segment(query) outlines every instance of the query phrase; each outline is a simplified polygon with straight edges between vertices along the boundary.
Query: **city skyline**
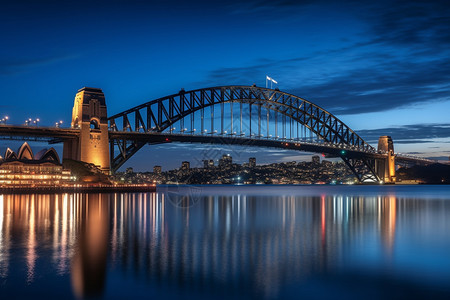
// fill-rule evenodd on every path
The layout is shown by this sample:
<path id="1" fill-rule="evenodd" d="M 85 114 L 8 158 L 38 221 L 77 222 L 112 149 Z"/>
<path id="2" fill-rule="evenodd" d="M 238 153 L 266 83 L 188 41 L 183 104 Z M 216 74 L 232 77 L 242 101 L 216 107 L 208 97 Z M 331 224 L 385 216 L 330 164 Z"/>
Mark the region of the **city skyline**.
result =
<path id="1" fill-rule="evenodd" d="M 379 135 L 392 135 L 396 151 L 443 159 L 449 156 L 450 128 L 447 113 L 450 108 L 448 62 L 450 37 L 449 6 L 445 1 L 405 1 L 368 3 L 317 1 L 271 1 L 221 2 L 192 1 L 188 3 L 175 1 L 124 1 L 66 2 L 63 6 L 49 0 L 37 4 L 32 1 L 6 4 L 0 15 L 5 32 L 0 69 L 2 94 L 1 117 L 8 116 L 11 124 L 21 124 L 27 118 L 40 119 L 40 125 L 52 126 L 61 119 L 68 126 L 76 91 L 83 86 L 103 88 L 110 115 L 156 98 L 176 93 L 183 87 L 187 90 L 212 86 L 239 84 L 265 86 L 266 75 L 274 78 L 281 90 L 304 98 L 315 103 L 334 114 L 375 147 Z M 150 170 L 157 164 L 168 170 L 186 160 L 202 160 L 201 153 L 213 146 L 172 144 L 159 146 L 146 146 L 125 165 Z M 273 149 L 216 147 L 219 153 L 231 152 L 237 160 L 243 161 L 255 156 L 262 163 L 310 159 L 311 154 Z M 4 142 L 0 151 L 16 147 L 14 143 Z"/>

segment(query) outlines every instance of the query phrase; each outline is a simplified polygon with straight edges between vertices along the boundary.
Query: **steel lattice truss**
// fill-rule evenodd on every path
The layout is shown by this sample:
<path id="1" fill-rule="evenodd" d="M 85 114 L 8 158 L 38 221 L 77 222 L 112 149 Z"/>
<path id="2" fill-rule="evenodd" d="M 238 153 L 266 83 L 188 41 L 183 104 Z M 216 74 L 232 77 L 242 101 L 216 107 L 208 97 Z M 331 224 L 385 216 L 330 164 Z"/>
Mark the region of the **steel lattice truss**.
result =
<path id="1" fill-rule="evenodd" d="M 123 163 L 149 141 L 136 137 L 145 134 L 156 135 L 166 131 L 177 122 L 181 121 L 201 110 L 201 130 L 199 134 L 203 134 L 205 125 L 203 120 L 205 108 L 220 105 L 220 116 L 212 111 L 211 119 L 222 118 L 221 131 L 218 135 L 223 134 L 223 115 L 226 110 L 223 103 L 240 103 L 241 107 L 240 113 L 241 131 L 243 122 L 242 111 L 242 105 L 248 105 L 251 119 L 256 110 L 258 121 L 257 135 L 252 135 L 252 121 L 244 120 L 244 122 L 249 122 L 250 131 L 249 138 L 256 139 L 263 139 L 261 132 L 261 119 L 265 118 L 260 109 L 276 112 L 275 121 L 278 114 L 283 118 L 305 127 L 324 143 L 346 147 L 360 153 L 376 153 L 375 149 L 365 141 L 339 119 L 327 111 L 313 103 L 294 95 L 277 90 L 252 86 L 222 86 L 195 90 L 186 92 L 182 90 L 180 93 L 157 99 L 132 108 L 108 118 L 110 133 L 122 133 L 120 138 L 111 138 L 111 164 L 113 171 L 117 170 Z M 367 160 L 343 159 L 361 180 L 361 172 L 370 173 L 377 177 L 372 169 L 373 162 Z M 117 145 L 120 154 L 114 157 L 114 149 Z M 274 137 L 272 140 L 284 141 L 283 138 Z M 361 161 L 365 168 L 363 172 L 360 167 Z M 269 122 L 269 115 L 267 111 L 267 125 Z M 211 131 L 215 127 L 211 124 Z M 124 137 L 123 133 L 129 133 Z M 254 111 L 252 115 L 252 106 Z"/>

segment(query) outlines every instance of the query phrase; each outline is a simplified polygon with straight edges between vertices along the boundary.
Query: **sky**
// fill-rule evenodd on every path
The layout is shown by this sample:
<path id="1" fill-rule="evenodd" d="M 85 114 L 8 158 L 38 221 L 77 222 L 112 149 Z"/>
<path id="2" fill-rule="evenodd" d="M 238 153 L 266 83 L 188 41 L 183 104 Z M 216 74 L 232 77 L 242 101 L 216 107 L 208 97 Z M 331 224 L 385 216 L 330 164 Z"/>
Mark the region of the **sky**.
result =
<path id="1" fill-rule="evenodd" d="M 334 114 L 367 141 L 375 146 L 380 135 L 391 135 L 397 152 L 448 160 L 450 152 L 450 3 L 446 1 L 268 1 L 148 1 L 130 0 L 88 1 L 18 0 L 1 5 L 0 26 L 2 30 L 2 46 L 0 50 L 0 118 L 8 115 L 10 124 L 23 124 L 26 118 L 39 118 L 42 126 L 51 126 L 61 119 L 69 127 L 74 97 L 78 89 L 85 86 L 101 88 L 105 94 L 109 116 L 154 99 L 176 93 L 182 88 L 186 90 L 225 85 L 265 85 L 266 74 L 277 80 L 279 89 L 306 99 Z M 244 162 L 254 155 L 259 163 L 266 163 L 309 159 L 311 154 L 270 149 L 181 144 L 168 144 L 159 146 L 146 146 L 125 164 L 141 171 L 150 170 L 155 165 L 162 165 L 164 170 L 179 167 L 183 159 L 195 164 L 206 158 L 218 158 L 224 153 L 231 153 L 237 162 Z M 0 144 L 1 155 L 8 146 L 18 148 L 18 143 L 2 140 Z M 36 152 L 47 145 L 35 144 Z"/>

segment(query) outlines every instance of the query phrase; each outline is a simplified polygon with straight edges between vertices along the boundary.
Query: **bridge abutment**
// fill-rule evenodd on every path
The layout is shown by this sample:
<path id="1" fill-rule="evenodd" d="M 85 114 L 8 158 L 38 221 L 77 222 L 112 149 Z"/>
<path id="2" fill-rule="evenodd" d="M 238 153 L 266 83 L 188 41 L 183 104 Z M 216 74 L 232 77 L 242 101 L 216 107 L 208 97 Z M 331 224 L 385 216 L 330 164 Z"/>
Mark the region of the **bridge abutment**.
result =
<path id="1" fill-rule="evenodd" d="M 63 158 L 75 160 L 93 164 L 100 168 L 105 174 L 109 174 L 110 170 L 108 126 L 107 113 L 105 97 L 101 89 L 84 87 L 78 91 L 75 97 L 74 105 L 72 115 L 71 127 L 80 129 L 80 136 L 76 139 L 64 141 Z"/>
<path id="2" fill-rule="evenodd" d="M 378 151 L 387 154 L 387 157 L 384 159 L 376 159 L 376 172 L 379 178 L 383 180 L 385 184 L 386 183 L 395 183 L 396 179 L 395 168 L 395 158 L 393 142 L 392 138 L 389 136 L 380 136 L 378 144 Z"/>

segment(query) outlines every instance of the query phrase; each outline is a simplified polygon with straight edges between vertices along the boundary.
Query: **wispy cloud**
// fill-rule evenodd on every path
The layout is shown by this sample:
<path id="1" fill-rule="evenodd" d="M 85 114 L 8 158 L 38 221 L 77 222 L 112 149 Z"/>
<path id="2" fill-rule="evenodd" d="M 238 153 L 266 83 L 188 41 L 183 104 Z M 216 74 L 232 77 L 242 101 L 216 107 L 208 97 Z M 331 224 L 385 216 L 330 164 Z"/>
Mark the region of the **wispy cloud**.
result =
<path id="1" fill-rule="evenodd" d="M 358 130 L 358 133 L 361 137 L 369 142 L 373 142 L 377 141 L 380 136 L 384 135 L 388 135 L 392 137 L 395 143 L 403 144 L 424 143 L 432 143 L 437 141 L 432 139 L 441 139 L 450 138 L 450 123 L 446 124 L 417 124 L 407 125 L 396 127 L 383 128 L 368 130 Z"/>
<path id="2" fill-rule="evenodd" d="M 320 105 L 336 114 L 354 114 L 384 111 L 431 101 L 445 101 L 450 100 L 450 42 L 450 6 L 447 1 L 396 1 L 394 5 L 387 1 L 380 1 L 369 5 L 345 0 L 341 6 L 348 8 L 348 13 L 367 25 L 367 29 L 361 32 L 362 38 L 352 44 L 340 45 L 312 52 L 308 57 L 304 55 L 287 59 L 259 59 L 239 67 L 224 67 L 213 70 L 209 73 L 207 84 L 220 84 L 224 82 L 234 84 L 242 84 L 256 78 L 263 78 L 267 73 L 276 74 L 282 90 L 305 98 Z M 323 6 L 326 12 L 326 6 L 334 5 L 329 1 L 299 1 L 252 1 L 246 5 L 256 10 L 270 9 L 275 10 L 295 7 L 299 8 L 307 6 Z M 298 10 L 291 10 L 287 15 L 277 14 L 285 18 L 298 18 Z"/>
<path id="3" fill-rule="evenodd" d="M 0 60 L 0 75 L 13 75 L 21 73 L 26 72 L 34 68 L 48 65 L 57 63 L 68 60 L 74 59 L 78 57 L 78 55 L 60 55 L 62 56 L 57 56 L 34 58 L 16 58 L 6 59 L 4 58 Z"/>

